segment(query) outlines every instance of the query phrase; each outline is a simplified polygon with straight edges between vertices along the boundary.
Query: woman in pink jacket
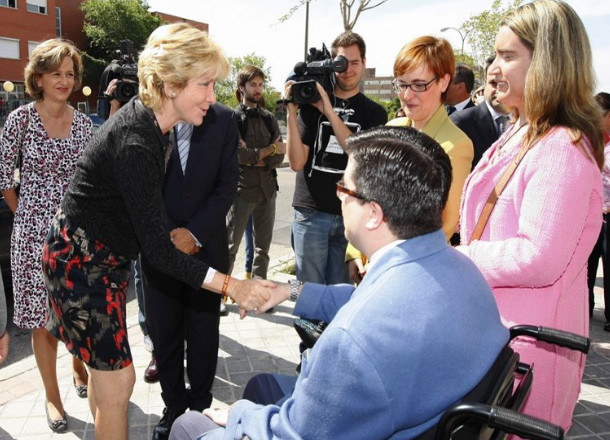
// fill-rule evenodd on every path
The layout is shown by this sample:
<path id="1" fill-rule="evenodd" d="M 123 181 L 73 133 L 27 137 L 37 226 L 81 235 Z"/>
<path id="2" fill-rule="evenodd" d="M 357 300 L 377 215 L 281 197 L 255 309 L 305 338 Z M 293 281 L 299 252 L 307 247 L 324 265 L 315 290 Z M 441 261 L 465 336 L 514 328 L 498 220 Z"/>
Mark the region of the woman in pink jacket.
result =
<path id="1" fill-rule="evenodd" d="M 582 22 L 570 6 L 563 1 L 539 0 L 522 6 L 504 19 L 497 34 L 495 46 L 496 59 L 488 71 L 498 82 L 498 100 L 513 110 L 514 124 L 487 152 L 466 181 L 461 208 L 461 251 L 476 263 L 493 289 L 505 325 L 530 324 L 552 327 L 588 336 L 589 316 L 587 302 L 587 259 L 601 228 L 602 192 L 600 169 L 603 162 L 603 138 L 599 123 L 600 111 L 593 97 L 594 79 L 590 44 Z M 578 397 L 585 360 L 582 354 L 521 337 L 513 346 L 525 362 L 536 364 L 533 387 L 524 409 L 525 413 L 550 421 L 568 429 Z M 498 194 L 497 185 L 512 162 L 518 165 L 498 199 L 479 237 L 473 235 L 491 192 Z"/>

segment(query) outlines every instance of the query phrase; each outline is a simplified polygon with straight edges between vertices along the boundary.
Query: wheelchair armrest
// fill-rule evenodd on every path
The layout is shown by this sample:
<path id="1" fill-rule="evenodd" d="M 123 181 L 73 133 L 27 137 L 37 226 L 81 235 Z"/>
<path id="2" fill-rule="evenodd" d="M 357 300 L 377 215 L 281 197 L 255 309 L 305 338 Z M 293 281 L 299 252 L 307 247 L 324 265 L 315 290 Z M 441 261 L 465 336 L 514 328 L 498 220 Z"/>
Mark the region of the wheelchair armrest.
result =
<path id="1" fill-rule="evenodd" d="M 580 335 L 551 328 L 529 325 L 518 325 L 510 328 L 510 337 L 513 339 L 518 336 L 529 336 L 541 341 L 547 342 L 564 347 L 579 351 L 586 354 L 589 350 L 590 346 L 590 339 Z"/>
<path id="2" fill-rule="evenodd" d="M 474 403 L 461 403 L 454 406 L 444 413 L 439 424 L 439 430 L 436 435 L 437 440 L 449 440 L 455 428 L 465 423 L 466 421 L 475 419 L 488 426 L 494 429 L 498 429 L 504 432 L 517 435 L 521 437 L 533 440 L 562 440 L 564 436 L 564 432 L 562 428 L 539 419 L 519 413 L 510 409 Z"/>

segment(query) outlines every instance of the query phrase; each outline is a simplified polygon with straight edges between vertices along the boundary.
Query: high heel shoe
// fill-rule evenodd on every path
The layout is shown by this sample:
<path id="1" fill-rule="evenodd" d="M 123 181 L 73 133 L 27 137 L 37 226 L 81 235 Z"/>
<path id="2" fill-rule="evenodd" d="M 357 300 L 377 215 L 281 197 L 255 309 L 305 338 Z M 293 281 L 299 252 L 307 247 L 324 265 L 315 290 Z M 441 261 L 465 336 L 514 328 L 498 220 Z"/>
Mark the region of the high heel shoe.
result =
<path id="1" fill-rule="evenodd" d="M 67 431 L 67 414 L 64 410 L 64 415 L 60 418 L 55 420 L 51 420 L 49 415 L 47 403 L 45 401 L 45 409 L 47 421 L 48 426 L 53 432 L 60 433 Z"/>
<path id="2" fill-rule="evenodd" d="M 73 384 L 77 395 L 81 398 L 87 398 L 88 396 L 88 386 L 87 384 L 79 385 L 76 384 L 76 380 L 74 376 L 73 377 Z"/>

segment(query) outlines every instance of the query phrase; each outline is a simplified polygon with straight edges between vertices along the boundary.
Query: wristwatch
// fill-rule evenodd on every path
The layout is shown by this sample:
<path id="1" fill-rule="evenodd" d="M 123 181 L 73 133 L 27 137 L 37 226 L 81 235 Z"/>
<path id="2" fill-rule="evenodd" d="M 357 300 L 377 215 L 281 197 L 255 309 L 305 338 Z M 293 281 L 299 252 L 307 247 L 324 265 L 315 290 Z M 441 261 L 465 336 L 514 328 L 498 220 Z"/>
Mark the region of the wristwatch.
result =
<path id="1" fill-rule="evenodd" d="M 303 282 L 295 279 L 293 279 L 288 281 L 288 282 L 290 286 L 290 297 L 289 297 L 291 301 L 296 302 L 298 298 L 300 293 L 301 287 L 303 284 Z"/>

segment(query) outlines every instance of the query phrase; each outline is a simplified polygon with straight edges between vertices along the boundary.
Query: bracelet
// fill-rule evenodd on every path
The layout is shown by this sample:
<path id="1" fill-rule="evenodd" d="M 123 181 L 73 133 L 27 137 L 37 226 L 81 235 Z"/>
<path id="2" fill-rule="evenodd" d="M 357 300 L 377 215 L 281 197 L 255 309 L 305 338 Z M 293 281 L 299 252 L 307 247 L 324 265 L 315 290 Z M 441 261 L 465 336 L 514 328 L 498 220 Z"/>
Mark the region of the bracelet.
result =
<path id="1" fill-rule="evenodd" d="M 270 156 L 274 156 L 276 155 L 278 151 L 277 149 L 277 145 L 275 143 L 271 143 L 273 144 L 269 145 L 273 147 L 273 151 L 271 155 L 270 153 Z"/>
<path id="2" fill-rule="evenodd" d="M 227 274 L 225 277 L 221 293 L 223 296 L 228 297 L 227 289 L 229 282 L 231 278 L 230 274 Z"/>
<path id="3" fill-rule="evenodd" d="M 296 302 L 300 294 L 300 289 L 304 282 L 294 279 L 293 280 L 289 280 L 288 282 L 290 286 L 290 295 L 289 299 L 294 302 Z"/>

